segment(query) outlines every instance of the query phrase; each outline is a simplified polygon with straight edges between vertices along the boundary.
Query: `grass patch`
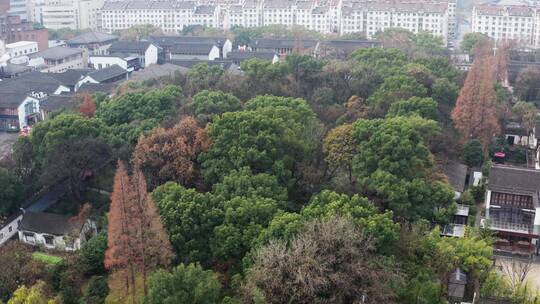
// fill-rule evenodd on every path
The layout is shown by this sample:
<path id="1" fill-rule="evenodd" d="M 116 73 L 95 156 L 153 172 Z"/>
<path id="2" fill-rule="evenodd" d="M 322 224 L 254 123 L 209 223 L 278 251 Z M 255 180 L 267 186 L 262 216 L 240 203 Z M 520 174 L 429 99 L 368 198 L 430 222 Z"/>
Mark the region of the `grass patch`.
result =
<path id="1" fill-rule="evenodd" d="M 62 262 L 63 259 L 60 257 L 43 253 L 41 252 L 35 252 L 32 254 L 32 258 L 37 261 L 47 264 L 51 265 L 55 265 L 61 262 Z"/>

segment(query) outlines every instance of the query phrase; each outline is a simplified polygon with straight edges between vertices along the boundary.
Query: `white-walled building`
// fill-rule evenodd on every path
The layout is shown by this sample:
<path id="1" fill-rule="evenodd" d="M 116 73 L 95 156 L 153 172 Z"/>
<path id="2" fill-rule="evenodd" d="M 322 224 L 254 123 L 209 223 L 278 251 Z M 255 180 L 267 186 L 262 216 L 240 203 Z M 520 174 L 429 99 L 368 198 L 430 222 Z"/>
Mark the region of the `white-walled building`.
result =
<path id="1" fill-rule="evenodd" d="M 401 27 L 415 32 L 427 31 L 446 40 L 455 33 L 455 18 L 456 0 L 356 0 L 327 1 L 304 0 L 242 0 L 233 4 L 226 3 L 212 4 L 199 4 L 193 1 L 155 1 L 122 0 L 106 2 L 101 12 L 101 25 L 103 30 L 109 32 L 126 29 L 135 25 L 152 24 L 167 33 L 177 33 L 190 24 L 226 29 L 236 26 L 251 27 L 278 25 L 289 27 L 300 26 L 323 33 L 338 33 L 343 34 L 365 32 L 369 38 L 379 31 L 392 27 Z"/>
<path id="2" fill-rule="evenodd" d="M 101 26 L 100 15 L 100 11 L 104 4 L 104 0 L 33 0 L 30 9 L 30 14 L 32 21 L 42 23 L 46 28 L 55 29 L 63 28 L 80 29 L 90 29 L 95 30 Z"/>
<path id="3" fill-rule="evenodd" d="M 23 56 L 27 56 L 34 53 L 38 52 L 38 46 L 37 42 L 33 41 L 21 41 L 5 45 L 6 51 L 10 56 L 11 59 Z"/>
<path id="4" fill-rule="evenodd" d="M 513 40 L 527 46 L 538 47 L 540 46 L 540 13 L 540 7 L 536 6 L 527 6 L 521 5 L 510 6 L 487 4 L 474 7 L 472 13 L 472 31 L 482 33 L 498 41 L 504 41 Z"/>
<path id="5" fill-rule="evenodd" d="M 29 57 L 32 59 L 44 58 L 45 66 L 42 70 L 42 72 L 53 73 L 61 73 L 66 71 L 69 69 L 81 69 L 85 67 L 83 57 L 83 50 L 76 48 L 58 47 L 54 47 L 37 53 L 31 54 Z"/>
<path id="6" fill-rule="evenodd" d="M 27 244 L 43 246 L 48 249 L 52 249 L 70 251 L 75 251 L 80 249 L 82 244 L 97 233 L 96 223 L 90 220 L 75 220 L 67 216 L 49 213 L 35 212 L 25 212 L 22 219 L 19 229 L 19 240 Z"/>

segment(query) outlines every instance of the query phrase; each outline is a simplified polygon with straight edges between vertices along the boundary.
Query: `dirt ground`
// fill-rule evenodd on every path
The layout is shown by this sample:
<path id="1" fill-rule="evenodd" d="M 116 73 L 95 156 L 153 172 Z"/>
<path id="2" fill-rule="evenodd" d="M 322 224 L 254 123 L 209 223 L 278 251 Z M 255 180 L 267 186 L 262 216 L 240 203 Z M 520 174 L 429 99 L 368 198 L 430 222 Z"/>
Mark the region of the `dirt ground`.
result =
<path id="1" fill-rule="evenodd" d="M 18 133 L 10 133 L 0 132 L 0 159 L 1 159 L 9 153 L 10 153 L 13 145 L 19 136 Z"/>

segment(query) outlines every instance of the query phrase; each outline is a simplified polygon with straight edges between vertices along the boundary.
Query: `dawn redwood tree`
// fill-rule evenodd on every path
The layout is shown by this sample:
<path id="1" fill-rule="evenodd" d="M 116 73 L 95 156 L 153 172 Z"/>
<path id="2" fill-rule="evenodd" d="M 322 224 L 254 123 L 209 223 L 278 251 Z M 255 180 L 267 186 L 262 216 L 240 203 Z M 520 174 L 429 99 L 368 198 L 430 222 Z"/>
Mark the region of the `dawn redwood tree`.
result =
<path id="1" fill-rule="evenodd" d="M 475 138 L 481 142 L 485 152 L 494 135 L 500 132 L 500 127 L 498 119 L 496 98 L 494 86 L 497 80 L 495 68 L 496 63 L 494 57 L 486 54 L 477 57 L 469 73 L 461 90 L 455 107 L 452 114 L 452 118 L 457 129 L 460 131 L 463 142 Z"/>
<path id="2" fill-rule="evenodd" d="M 85 93 L 83 96 L 83 101 L 79 108 L 80 113 L 89 118 L 93 117 L 96 111 L 96 105 L 93 100 L 91 95 L 89 93 Z"/>
<path id="3" fill-rule="evenodd" d="M 193 117 L 188 117 L 183 119 L 171 129 L 166 129 L 159 127 L 153 130 L 149 135 L 141 137 L 135 149 L 133 160 L 149 178 L 150 182 L 150 187 L 154 188 L 168 181 L 174 181 L 187 187 L 191 187 L 196 185 L 199 176 L 197 158 L 200 153 L 205 152 L 210 148 L 211 142 L 207 135 L 206 130 L 198 126 L 196 121 Z"/>
<path id="4" fill-rule="evenodd" d="M 108 248 L 105 254 L 105 266 L 124 279 L 125 289 L 125 295 L 131 297 L 136 303 L 137 291 L 136 278 L 141 274 L 144 291 L 146 295 L 146 282 L 147 274 L 158 268 L 168 266 L 172 257 L 172 253 L 169 241 L 153 202 L 146 190 L 146 183 L 140 170 L 136 167 L 130 179 L 123 163 L 119 162 L 117 171 L 115 176 L 110 210 L 108 216 Z"/>

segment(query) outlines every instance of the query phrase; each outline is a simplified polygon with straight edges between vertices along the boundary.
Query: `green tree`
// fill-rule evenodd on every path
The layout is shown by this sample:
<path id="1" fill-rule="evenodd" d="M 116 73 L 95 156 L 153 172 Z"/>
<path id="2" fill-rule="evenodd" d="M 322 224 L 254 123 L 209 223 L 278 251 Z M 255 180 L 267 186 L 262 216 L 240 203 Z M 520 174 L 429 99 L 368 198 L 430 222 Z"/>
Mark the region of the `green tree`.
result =
<path id="1" fill-rule="evenodd" d="M 426 119 L 437 120 L 438 117 L 437 104 L 432 98 L 427 98 L 413 97 L 407 100 L 403 100 L 396 102 L 391 105 L 387 115 L 387 117 L 404 116 L 418 115 L 419 116 Z"/>
<path id="2" fill-rule="evenodd" d="M 198 120 L 204 122 L 210 122 L 213 116 L 220 115 L 226 112 L 232 112 L 240 110 L 242 107 L 240 100 L 231 94 L 220 91 L 212 91 L 204 90 L 195 95 L 190 105 L 191 110 Z"/>
<path id="3" fill-rule="evenodd" d="M 440 78 L 435 81 L 432 87 L 432 93 L 431 97 L 436 101 L 437 101 L 440 106 L 444 105 L 447 108 L 453 107 L 457 99 L 459 93 L 459 89 L 456 84 L 452 83 L 452 82 L 445 78 Z M 451 111 L 446 111 L 449 113 Z"/>
<path id="4" fill-rule="evenodd" d="M 229 171 L 249 167 L 254 174 L 263 173 L 268 173 L 276 176 L 282 185 L 290 186 L 293 176 L 293 168 L 295 163 L 308 155 L 313 148 L 312 143 L 308 134 L 309 126 L 314 119 L 314 114 L 303 100 L 266 96 L 249 101 L 246 105 L 247 111 L 226 113 L 215 119 L 209 128 L 209 134 L 213 142 L 211 149 L 200 156 L 204 176 L 211 182 L 217 182 Z"/>
<path id="5" fill-rule="evenodd" d="M 287 210 L 291 208 L 288 198 L 287 189 L 281 186 L 275 176 L 264 173 L 254 175 L 249 168 L 242 168 L 239 170 L 234 170 L 224 177 L 220 183 L 214 185 L 212 193 L 224 200 L 230 200 L 235 197 L 239 197 L 252 198 L 256 197 L 274 199 L 282 210 Z"/>
<path id="6" fill-rule="evenodd" d="M 211 243 L 212 251 L 214 256 L 223 260 L 230 260 L 241 259 L 249 250 L 263 229 L 267 227 L 270 222 L 279 209 L 277 203 L 272 199 L 256 197 L 235 197 L 230 200 L 223 203 L 224 211 L 224 218 L 223 223 L 215 228 Z"/>
<path id="7" fill-rule="evenodd" d="M 187 189 L 182 186 L 175 183 L 170 182 L 155 189 L 152 195 L 170 239 L 172 245 L 177 257 L 180 261 L 188 263 L 193 262 L 200 262 L 206 265 L 213 258 L 210 251 L 209 240 L 213 233 L 215 227 L 221 224 L 223 220 L 223 211 L 219 200 L 214 197 L 211 193 L 199 193 L 192 189 Z"/>
<path id="8" fill-rule="evenodd" d="M 274 64 L 268 60 L 254 58 L 241 63 L 241 69 L 248 78 L 249 86 L 254 94 L 261 94 L 265 93 L 278 94 L 282 93 L 282 81 L 287 72 L 287 66 L 283 63 L 278 63 Z"/>
<path id="9" fill-rule="evenodd" d="M 2 191 L 0 191 L 0 217 L 8 216 L 20 206 L 24 202 L 22 202 L 24 195 L 24 187 L 21 180 L 17 176 L 11 172 L 4 168 L 0 167 L 0 185 L 2 185 Z"/>
<path id="10" fill-rule="evenodd" d="M 468 141 L 463 150 L 463 159 L 466 165 L 470 167 L 478 167 L 482 165 L 483 161 L 483 154 L 482 145 L 479 140 L 473 139 L 469 141 Z"/>
<path id="11" fill-rule="evenodd" d="M 156 271 L 151 277 L 148 283 L 148 294 L 144 299 L 143 303 L 148 304 L 171 304 L 182 303 L 205 304 L 214 304 L 219 302 L 221 291 L 221 287 L 217 275 L 210 270 L 203 270 L 201 266 L 197 264 L 187 264 L 189 265 L 180 264 L 170 272 L 163 270 Z"/>
<path id="12" fill-rule="evenodd" d="M 87 290 L 85 295 L 80 299 L 79 304 L 104 304 L 107 296 L 109 292 L 109 288 L 107 278 L 102 276 L 93 276 L 89 279 Z"/>
<path id="13" fill-rule="evenodd" d="M 520 71 L 520 72 L 516 80 L 514 87 L 516 95 L 521 99 L 527 101 L 535 101 L 540 100 L 540 70 L 536 67 L 530 67 Z"/>
<path id="14" fill-rule="evenodd" d="M 396 75 L 385 78 L 383 83 L 367 101 L 377 115 L 385 115 L 391 104 L 399 100 L 408 99 L 412 97 L 423 97 L 427 96 L 427 91 L 426 87 L 416 81 L 414 77 L 406 75 Z"/>
<path id="15" fill-rule="evenodd" d="M 375 70 L 385 78 L 394 75 L 402 69 L 409 61 L 405 53 L 395 48 L 367 48 L 365 49 L 360 49 L 354 52 L 351 57 L 361 63 L 374 68 Z"/>
<path id="16" fill-rule="evenodd" d="M 188 94 L 192 96 L 198 92 L 205 90 L 210 90 L 216 86 L 221 77 L 225 72 L 223 68 L 219 65 L 210 65 L 207 63 L 199 63 L 191 68 L 187 74 L 186 90 Z"/>
<path id="17" fill-rule="evenodd" d="M 411 219 L 422 218 L 432 218 L 434 207 L 441 207 L 449 205 L 453 199 L 453 192 L 450 186 L 441 182 L 433 181 L 430 175 L 433 169 L 432 155 L 424 143 L 440 130 L 435 122 L 414 116 L 409 118 L 398 117 L 381 120 L 359 120 L 355 125 L 354 137 L 359 144 L 357 148 L 360 152 L 354 157 L 353 164 L 354 172 L 362 186 L 367 190 L 376 194 L 382 199 L 386 207 L 394 211 L 396 216 Z"/>
<path id="18" fill-rule="evenodd" d="M 101 232 L 83 244 L 81 248 L 80 255 L 80 263 L 83 270 L 87 275 L 95 275 L 104 274 L 106 271 L 104 266 L 104 262 L 105 252 L 107 248 L 107 233 Z"/>
<path id="19" fill-rule="evenodd" d="M 443 41 L 441 37 L 435 36 L 429 32 L 425 31 L 421 31 L 415 35 L 414 40 L 417 50 L 429 55 L 440 54 L 444 52 L 445 48 Z"/>
<path id="20" fill-rule="evenodd" d="M 175 116 L 177 105 L 182 96 L 182 90 L 174 86 L 168 86 L 163 89 L 144 92 L 135 92 L 124 94 L 117 98 L 107 101 L 102 102 L 96 112 L 96 116 L 110 126 L 112 131 L 109 136 L 114 146 L 118 148 L 124 148 L 134 146 L 142 133 L 149 132 L 166 118 Z"/>
<path id="21" fill-rule="evenodd" d="M 486 43 L 492 41 L 489 37 L 484 34 L 480 33 L 467 33 L 463 38 L 463 39 L 460 45 L 461 50 L 469 54 L 473 54 L 476 47 L 480 44 Z"/>

